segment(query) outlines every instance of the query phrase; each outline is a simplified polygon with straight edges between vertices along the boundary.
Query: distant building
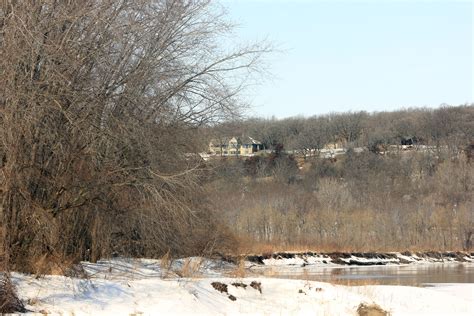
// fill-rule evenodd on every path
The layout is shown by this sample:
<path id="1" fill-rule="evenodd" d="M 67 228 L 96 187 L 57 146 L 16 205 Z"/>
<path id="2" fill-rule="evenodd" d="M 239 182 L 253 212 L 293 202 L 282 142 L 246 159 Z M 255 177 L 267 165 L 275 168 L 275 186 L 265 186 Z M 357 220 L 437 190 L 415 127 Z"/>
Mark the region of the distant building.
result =
<path id="1" fill-rule="evenodd" d="M 239 147 L 237 138 L 233 137 L 229 138 L 228 137 L 224 137 L 222 138 L 216 139 L 212 139 L 209 145 L 209 153 L 212 155 L 226 156 L 231 155 L 238 155 L 239 153 Z"/>
<path id="2" fill-rule="evenodd" d="M 239 138 L 235 137 L 226 137 L 218 139 L 211 139 L 209 146 L 209 152 L 211 155 L 228 156 L 252 156 L 259 151 L 263 150 L 263 144 L 249 136 Z"/>
<path id="3" fill-rule="evenodd" d="M 343 141 L 334 141 L 336 142 L 331 142 L 324 145 L 323 149 L 330 150 L 343 149 L 347 147 L 347 143 Z"/>

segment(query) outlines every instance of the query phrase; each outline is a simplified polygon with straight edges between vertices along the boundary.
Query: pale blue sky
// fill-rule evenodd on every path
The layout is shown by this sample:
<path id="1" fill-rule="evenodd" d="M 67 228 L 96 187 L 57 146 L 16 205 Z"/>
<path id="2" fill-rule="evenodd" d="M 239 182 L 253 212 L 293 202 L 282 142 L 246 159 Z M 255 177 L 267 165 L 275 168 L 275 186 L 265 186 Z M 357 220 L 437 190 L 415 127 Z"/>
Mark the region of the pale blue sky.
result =
<path id="1" fill-rule="evenodd" d="M 268 38 L 284 51 L 268 59 L 274 78 L 253 90 L 248 96 L 253 106 L 252 114 L 267 117 L 274 115 L 279 118 L 298 115 L 309 115 L 353 110 L 379 111 L 422 106 L 436 107 L 443 103 L 457 105 L 474 101 L 474 48 L 473 1 L 343 1 L 224 0 L 223 5 L 227 8 L 230 19 L 239 24 L 236 33 L 241 40 L 248 41 Z"/>

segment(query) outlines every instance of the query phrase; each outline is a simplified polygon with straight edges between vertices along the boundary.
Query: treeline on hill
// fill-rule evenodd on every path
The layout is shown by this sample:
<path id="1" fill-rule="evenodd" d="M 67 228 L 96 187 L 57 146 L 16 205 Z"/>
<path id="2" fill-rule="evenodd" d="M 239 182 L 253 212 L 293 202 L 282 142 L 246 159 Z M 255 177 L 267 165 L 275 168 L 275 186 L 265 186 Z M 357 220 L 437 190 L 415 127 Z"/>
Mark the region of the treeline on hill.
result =
<path id="1" fill-rule="evenodd" d="M 472 250 L 474 241 L 474 145 L 474 107 L 472 106 L 444 107 L 435 110 L 417 109 L 374 114 L 348 113 L 317 117 L 274 120 L 255 119 L 242 123 L 237 130 L 235 125 L 227 123 L 217 133 L 233 133 L 237 135 L 239 130 L 255 138 L 260 137 L 266 145 L 278 149 L 271 154 L 245 158 L 212 159 L 218 178 L 207 188 L 214 193 L 214 201 L 219 211 L 239 236 L 259 241 L 260 248 L 251 248 L 247 251 L 261 250 L 264 245 L 280 250 L 299 246 L 312 249 L 333 250 Z M 294 144 L 302 143 L 309 132 L 320 128 L 333 133 L 323 133 L 325 139 L 318 148 L 345 136 L 347 153 L 329 159 L 304 156 L 304 149 Z M 406 150 L 388 145 L 398 145 L 406 137 L 414 138 L 421 145 L 418 149 Z M 386 144 L 387 151 L 375 150 L 371 140 L 377 140 L 377 144 Z M 296 151 L 290 155 L 281 149 L 284 145 Z M 323 128 L 316 125 L 323 121 Z"/>
<path id="2" fill-rule="evenodd" d="M 231 28 L 224 18 L 221 8 L 208 1 L 168 1 L 83 0 L 79 1 L 3 1 L 0 7 L 0 196 L 1 200 L 0 217 L 1 269 L 45 273 L 61 269 L 65 264 L 85 260 L 93 260 L 112 255 L 158 257 L 168 253 L 173 257 L 226 251 L 235 245 L 235 240 L 214 214 L 201 183 L 208 178 L 206 169 L 196 157 L 201 148 L 196 131 L 205 124 L 221 120 L 240 111 L 238 96 L 243 84 L 237 78 L 248 81 L 259 66 L 261 56 L 269 50 L 267 45 L 259 44 L 222 49 L 216 44 L 225 41 Z"/>
<path id="3" fill-rule="evenodd" d="M 450 106 L 444 105 L 437 109 L 421 108 L 408 109 L 390 112 L 377 112 L 373 113 L 361 112 L 336 113 L 309 117 L 293 117 L 279 120 L 274 118 L 270 119 L 254 118 L 220 124 L 207 132 L 213 136 L 233 136 L 248 135 L 262 142 L 266 149 L 273 149 L 277 146 L 282 146 L 287 150 L 298 150 L 304 153 L 304 150 L 311 149 L 320 150 L 326 145 L 337 143 L 343 144 L 345 148 L 352 147 L 364 147 L 377 151 L 384 151 L 390 145 L 400 145 L 403 140 L 411 140 L 419 144 L 441 147 L 446 146 L 454 150 L 458 150 L 474 141 L 474 105 Z"/>

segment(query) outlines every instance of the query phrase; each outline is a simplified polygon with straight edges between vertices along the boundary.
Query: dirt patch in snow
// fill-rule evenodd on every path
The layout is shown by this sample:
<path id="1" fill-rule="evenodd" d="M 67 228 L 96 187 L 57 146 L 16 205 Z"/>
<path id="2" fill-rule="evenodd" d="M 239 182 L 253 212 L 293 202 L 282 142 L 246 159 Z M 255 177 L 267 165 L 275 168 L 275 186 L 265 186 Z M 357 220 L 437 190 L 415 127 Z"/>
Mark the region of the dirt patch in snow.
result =
<path id="1" fill-rule="evenodd" d="M 258 290 L 261 294 L 262 292 L 261 282 L 253 281 L 252 281 L 250 285 L 250 286 L 256 290 Z"/>
<path id="2" fill-rule="evenodd" d="M 212 282 L 211 285 L 219 292 L 228 294 L 228 296 L 226 296 L 230 299 L 228 300 L 235 301 L 238 299 L 233 295 L 228 293 L 228 285 L 224 283 L 218 282 Z M 236 284 L 239 284 L 237 283 L 233 283 L 232 285 Z M 247 286 L 244 283 L 245 287 Z"/>
<path id="3" fill-rule="evenodd" d="M 357 307 L 357 312 L 359 316 L 386 316 L 391 314 L 384 310 L 379 306 L 375 304 L 370 304 L 362 303 Z"/>
<path id="4" fill-rule="evenodd" d="M 247 284 L 240 282 L 235 282 L 231 284 L 235 287 L 241 287 L 245 289 L 247 286 Z"/>
<path id="5" fill-rule="evenodd" d="M 210 284 L 214 287 L 213 288 L 222 293 L 228 293 L 228 288 L 227 284 L 226 284 L 219 282 L 213 282 Z"/>

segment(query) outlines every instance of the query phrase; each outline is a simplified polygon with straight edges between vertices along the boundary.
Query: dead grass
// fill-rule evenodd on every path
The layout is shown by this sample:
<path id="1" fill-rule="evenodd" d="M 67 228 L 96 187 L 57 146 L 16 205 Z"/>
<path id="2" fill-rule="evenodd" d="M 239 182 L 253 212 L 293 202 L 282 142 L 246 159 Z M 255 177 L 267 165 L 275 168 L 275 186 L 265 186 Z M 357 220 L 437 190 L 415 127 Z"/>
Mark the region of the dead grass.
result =
<path id="1" fill-rule="evenodd" d="M 169 251 L 168 251 L 161 257 L 160 262 L 161 277 L 164 278 L 168 277 L 171 273 L 172 259 Z"/>
<path id="2" fill-rule="evenodd" d="M 402 252 L 406 251 L 415 252 L 437 252 L 441 251 L 460 252 L 466 252 L 461 246 L 455 247 L 451 247 L 447 249 L 442 249 L 431 246 L 427 246 L 423 247 L 419 245 L 414 245 L 406 247 L 399 247 L 385 246 L 383 245 L 366 247 L 368 246 L 341 245 L 334 243 L 291 243 L 291 244 L 279 241 L 259 242 L 246 237 L 240 237 L 240 246 L 237 253 L 240 255 L 243 254 L 250 255 L 259 254 L 266 255 L 280 252 L 297 253 L 315 252 L 320 253 L 343 252 L 347 253 L 354 252 Z"/>
<path id="3" fill-rule="evenodd" d="M 240 257 L 236 266 L 231 272 L 230 275 L 231 276 L 235 278 L 243 278 L 246 276 L 247 272 L 245 266 L 245 261 L 244 257 Z"/>
<path id="4" fill-rule="evenodd" d="M 202 261 L 203 259 L 199 257 L 200 258 L 194 257 L 196 258 L 188 258 L 184 259 L 184 261 L 183 265 L 180 270 L 175 271 L 176 273 L 179 277 L 188 278 L 195 278 L 200 276 L 201 274 Z"/>
<path id="5" fill-rule="evenodd" d="M 74 264 L 74 260 L 66 258 L 60 258 L 56 257 L 46 254 L 44 254 L 33 262 L 31 266 L 32 266 L 32 271 L 37 275 L 64 275 L 68 273 Z"/>
<path id="6" fill-rule="evenodd" d="M 258 255 L 256 254 L 267 255 L 283 252 L 290 253 L 305 253 L 309 252 L 324 253 L 340 252 L 343 253 L 360 252 L 364 253 L 377 252 L 381 252 L 385 253 L 392 252 L 403 252 L 407 251 L 412 252 L 438 252 L 442 251 L 459 252 L 467 252 L 459 246 L 460 247 L 451 247 L 448 249 L 441 249 L 431 246 L 412 245 L 405 247 L 396 247 L 384 245 L 380 245 L 376 246 L 372 245 L 368 246 L 341 245 L 337 243 L 331 243 L 301 242 L 290 243 L 279 240 L 268 241 L 264 242 L 255 240 L 248 236 L 238 236 L 239 246 L 236 253 L 239 255 Z"/>
<path id="7" fill-rule="evenodd" d="M 238 254 L 243 254 L 248 255 L 253 254 L 261 254 L 263 255 L 281 252 L 297 253 L 316 252 L 322 253 L 333 252 L 371 252 L 382 251 L 386 252 L 395 251 L 402 251 L 407 249 L 374 248 L 373 246 L 369 247 L 362 247 L 342 246 L 335 243 L 323 244 L 319 243 L 303 242 L 289 243 L 277 240 L 275 241 L 259 242 L 247 236 L 239 236 L 239 243 Z"/>

